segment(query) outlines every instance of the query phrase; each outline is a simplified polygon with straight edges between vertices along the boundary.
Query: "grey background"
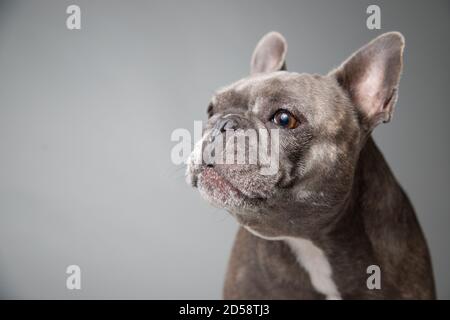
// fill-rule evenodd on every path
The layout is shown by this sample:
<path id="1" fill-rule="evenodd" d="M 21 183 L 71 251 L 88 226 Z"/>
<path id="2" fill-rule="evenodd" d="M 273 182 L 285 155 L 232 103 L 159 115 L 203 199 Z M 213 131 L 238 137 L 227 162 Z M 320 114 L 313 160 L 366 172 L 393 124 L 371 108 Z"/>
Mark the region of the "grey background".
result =
<path id="1" fill-rule="evenodd" d="M 449 216 L 449 107 L 447 101 L 449 90 L 449 24 L 450 2 L 445 1 L 131 1 L 0 1 L 0 298 L 220 298 L 224 273 L 237 224 L 223 211 L 212 208 L 184 183 L 183 168 L 170 162 L 170 134 L 176 128 L 193 129 L 193 120 L 204 120 L 206 107 L 213 91 L 247 74 L 251 52 L 261 36 L 272 29 L 282 32 L 289 41 L 288 68 L 297 71 L 325 73 L 379 33 L 400 30 L 406 37 L 405 69 L 400 88 L 400 96 L 393 122 L 376 129 L 375 138 L 397 177 L 412 199 L 431 248 L 439 297 L 450 299 Z M 75 263 L 82 268 L 82 291 L 67 291 L 65 267 Z M 77 3 L 82 8 L 82 31 L 66 30 L 66 6 Z M 377 3 L 382 8 L 382 30 L 370 31 L 365 26 L 367 5 Z"/>

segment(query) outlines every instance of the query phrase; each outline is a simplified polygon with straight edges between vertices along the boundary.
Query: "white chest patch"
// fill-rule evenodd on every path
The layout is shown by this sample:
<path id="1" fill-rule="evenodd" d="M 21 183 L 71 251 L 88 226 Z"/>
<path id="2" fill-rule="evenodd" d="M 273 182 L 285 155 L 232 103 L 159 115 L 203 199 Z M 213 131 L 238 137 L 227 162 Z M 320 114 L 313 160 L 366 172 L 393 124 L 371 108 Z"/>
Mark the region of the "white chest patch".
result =
<path id="1" fill-rule="evenodd" d="M 258 237 L 268 240 L 277 241 L 285 241 L 291 249 L 296 257 L 298 262 L 308 273 L 313 287 L 320 293 L 326 296 L 326 300 L 340 300 L 342 299 L 338 290 L 332 278 L 332 269 L 330 264 L 323 251 L 311 241 L 307 239 L 290 237 L 266 237 L 258 233 L 250 228 L 246 227 L 247 230 Z"/>

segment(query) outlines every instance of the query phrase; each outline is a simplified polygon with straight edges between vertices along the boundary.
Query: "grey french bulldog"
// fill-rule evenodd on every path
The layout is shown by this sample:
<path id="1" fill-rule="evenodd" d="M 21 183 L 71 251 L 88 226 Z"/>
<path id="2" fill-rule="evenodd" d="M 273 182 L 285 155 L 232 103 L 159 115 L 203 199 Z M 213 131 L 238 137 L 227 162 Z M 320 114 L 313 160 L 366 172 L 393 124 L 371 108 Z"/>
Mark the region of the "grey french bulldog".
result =
<path id="1" fill-rule="evenodd" d="M 284 37 L 275 31 L 264 36 L 256 46 L 251 61 L 251 75 L 217 91 L 212 98 L 207 110 L 209 118 L 199 148 L 195 149 L 188 160 L 187 179 L 207 201 L 215 206 L 226 209 L 239 222 L 240 226 L 232 252 L 224 287 L 224 299 L 435 299 L 434 279 L 427 244 L 409 199 L 396 180 L 371 136 L 373 129 L 382 122 L 390 122 L 396 102 L 401 71 L 404 39 L 400 33 L 392 32 L 381 35 L 357 51 L 338 67 L 325 75 L 287 72 L 285 60 L 287 47 Z M 212 163 L 193 161 L 219 132 L 248 128 L 279 129 L 279 168 L 274 175 L 261 175 L 257 165 Z M 378 267 L 380 284 L 376 288 L 368 286 L 369 266 Z"/>

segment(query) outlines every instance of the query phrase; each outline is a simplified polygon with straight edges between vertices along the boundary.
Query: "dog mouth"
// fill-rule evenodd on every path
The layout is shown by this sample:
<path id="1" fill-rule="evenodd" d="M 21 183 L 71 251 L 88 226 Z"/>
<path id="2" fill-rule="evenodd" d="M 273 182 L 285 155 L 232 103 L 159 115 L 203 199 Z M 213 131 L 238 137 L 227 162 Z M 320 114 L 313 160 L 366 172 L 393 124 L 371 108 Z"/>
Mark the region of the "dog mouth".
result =
<path id="1" fill-rule="evenodd" d="M 207 166 L 203 169 L 198 178 L 198 184 L 200 184 L 204 187 L 215 190 L 223 195 L 227 195 L 239 197 L 244 197 L 244 194 L 230 182 L 221 175 L 212 167 Z"/>
<path id="2" fill-rule="evenodd" d="M 265 199 L 262 198 L 250 197 L 234 185 L 213 167 L 206 166 L 198 175 L 196 180 L 196 185 L 202 196 L 214 206 L 223 208 L 250 207 L 256 205 Z"/>

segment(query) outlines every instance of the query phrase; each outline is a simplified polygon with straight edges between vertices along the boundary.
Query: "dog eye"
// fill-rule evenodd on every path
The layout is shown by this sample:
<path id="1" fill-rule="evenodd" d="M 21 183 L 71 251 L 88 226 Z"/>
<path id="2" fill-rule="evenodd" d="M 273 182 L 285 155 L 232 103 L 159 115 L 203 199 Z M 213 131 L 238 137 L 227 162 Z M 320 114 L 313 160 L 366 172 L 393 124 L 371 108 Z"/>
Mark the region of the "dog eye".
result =
<path id="1" fill-rule="evenodd" d="M 281 127 L 289 129 L 293 129 L 297 127 L 298 123 L 298 120 L 289 112 L 285 110 L 279 110 L 273 115 L 272 120 L 272 122 Z"/>

